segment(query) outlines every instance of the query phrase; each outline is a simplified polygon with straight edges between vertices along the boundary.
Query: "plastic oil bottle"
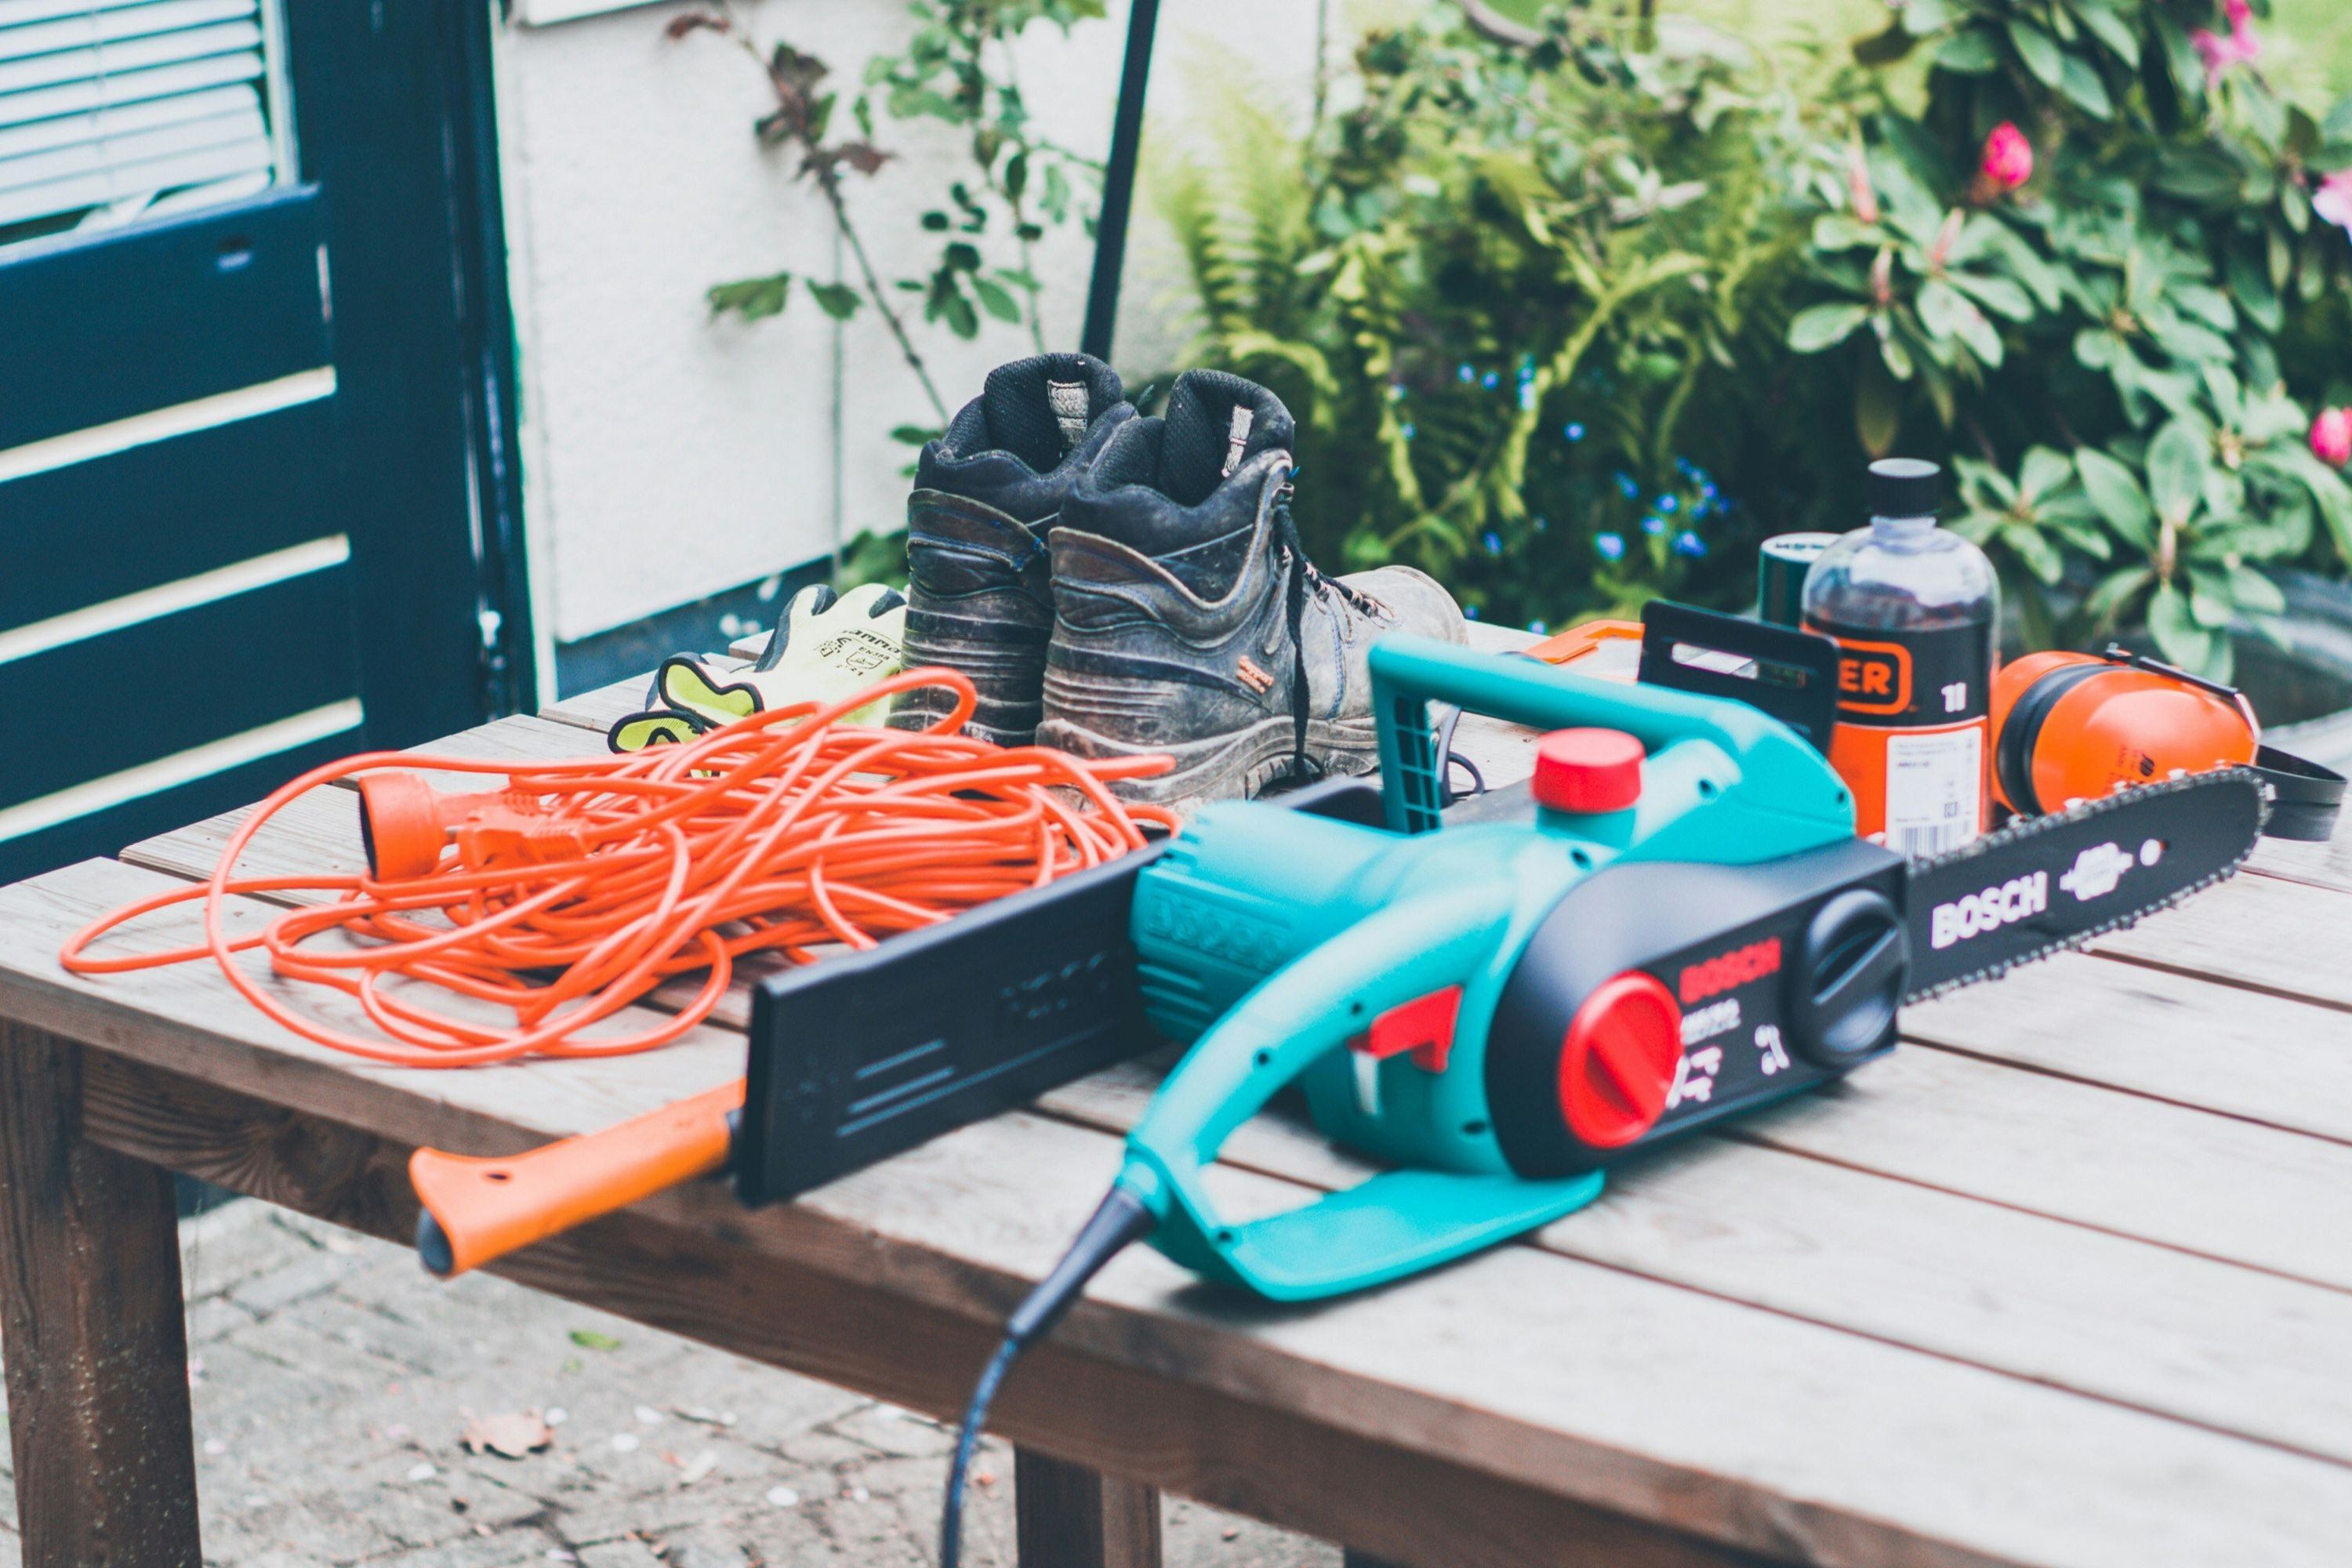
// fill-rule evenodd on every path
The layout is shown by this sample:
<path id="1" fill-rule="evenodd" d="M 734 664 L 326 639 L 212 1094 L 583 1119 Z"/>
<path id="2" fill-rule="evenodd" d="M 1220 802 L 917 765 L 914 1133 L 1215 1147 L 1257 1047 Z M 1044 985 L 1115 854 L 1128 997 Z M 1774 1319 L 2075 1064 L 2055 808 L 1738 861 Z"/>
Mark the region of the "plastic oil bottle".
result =
<path id="1" fill-rule="evenodd" d="M 1829 759 L 1855 797 L 1858 833 L 1908 856 L 1932 855 L 1971 841 L 1990 826 L 1989 698 L 1995 668 L 1999 592 L 1994 568 L 1977 546 L 1937 525 L 1944 482 L 1936 463 L 1893 458 L 1872 464 L 1866 484 L 1871 526 L 1844 535 L 1817 558 L 1805 577 L 1802 624 L 1839 642 L 1839 709 Z"/>

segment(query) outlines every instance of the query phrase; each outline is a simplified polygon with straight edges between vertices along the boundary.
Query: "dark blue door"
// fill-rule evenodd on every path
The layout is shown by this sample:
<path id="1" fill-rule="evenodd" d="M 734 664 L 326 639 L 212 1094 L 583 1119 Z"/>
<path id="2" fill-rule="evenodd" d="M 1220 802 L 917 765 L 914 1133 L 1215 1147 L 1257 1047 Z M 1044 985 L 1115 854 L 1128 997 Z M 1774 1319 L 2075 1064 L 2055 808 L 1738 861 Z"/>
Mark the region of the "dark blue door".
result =
<path id="1" fill-rule="evenodd" d="M 509 479 L 508 338 L 487 94 L 488 10 L 469 0 L 0 0 L 0 882 L 248 801 L 316 762 L 362 747 L 408 745 L 516 707 L 530 687 L 527 615 Z"/>

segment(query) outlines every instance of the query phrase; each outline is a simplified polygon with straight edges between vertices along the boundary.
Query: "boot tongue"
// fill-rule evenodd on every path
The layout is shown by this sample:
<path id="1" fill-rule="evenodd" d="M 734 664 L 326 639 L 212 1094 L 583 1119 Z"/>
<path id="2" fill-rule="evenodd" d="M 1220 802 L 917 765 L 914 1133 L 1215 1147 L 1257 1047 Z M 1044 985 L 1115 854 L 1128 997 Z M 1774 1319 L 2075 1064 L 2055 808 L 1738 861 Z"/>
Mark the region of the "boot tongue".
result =
<path id="1" fill-rule="evenodd" d="M 1166 411 L 1158 489 L 1181 505 L 1197 506 L 1244 462 L 1262 451 L 1292 447 L 1296 426 L 1287 410 L 1273 392 L 1227 373 L 1195 370 L 1181 375 L 1171 389 Z"/>
<path id="2" fill-rule="evenodd" d="M 1037 473 L 1050 472 L 1081 441 L 1097 416 L 1125 400 L 1118 377 L 1106 363 L 1087 354 L 1053 353 L 1013 362 L 992 370 L 976 404 L 981 431 L 950 430 L 950 445 L 968 454 L 985 447 L 1012 453 Z M 981 436 L 981 441 L 953 439 L 959 436 Z M 965 416 L 958 416 L 957 426 L 965 425 Z"/>

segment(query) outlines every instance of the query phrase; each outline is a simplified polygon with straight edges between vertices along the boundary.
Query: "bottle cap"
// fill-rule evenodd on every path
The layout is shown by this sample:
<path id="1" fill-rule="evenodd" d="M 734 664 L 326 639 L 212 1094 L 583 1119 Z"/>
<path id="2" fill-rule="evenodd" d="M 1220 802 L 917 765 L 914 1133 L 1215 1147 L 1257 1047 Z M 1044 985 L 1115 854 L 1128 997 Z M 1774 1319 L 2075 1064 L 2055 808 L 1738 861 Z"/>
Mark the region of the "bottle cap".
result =
<path id="1" fill-rule="evenodd" d="M 1869 465 L 1866 496 L 1869 513 L 1874 517 L 1905 518 L 1934 516 L 1940 510 L 1943 499 L 1942 469 L 1933 462 L 1912 458 L 1883 458 Z"/>

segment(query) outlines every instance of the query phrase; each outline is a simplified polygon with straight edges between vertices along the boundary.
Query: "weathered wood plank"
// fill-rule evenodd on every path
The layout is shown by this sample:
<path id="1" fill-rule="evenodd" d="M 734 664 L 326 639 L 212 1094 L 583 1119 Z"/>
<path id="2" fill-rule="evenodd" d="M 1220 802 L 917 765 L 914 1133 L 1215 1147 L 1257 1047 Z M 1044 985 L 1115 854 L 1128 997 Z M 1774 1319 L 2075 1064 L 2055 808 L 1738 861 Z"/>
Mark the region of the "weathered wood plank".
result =
<path id="1" fill-rule="evenodd" d="M 2352 1136 L 2352 1015 L 2150 967 L 2063 953 L 2018 970 L 1996 983 L 1972 987 L 1904 1011 L 1905 1036 L 1980 1057 L 2344 1142 Z"/>
<path id="2" fill-rule="evenodd" d="M 1088 1301 L 1007 1383 L 996 1428 L 1021 1445 L 1089 1456 L 1099 1468 L 1410 1562 L 1521 1568 L 1537 1551 L 1628 1565 L 1723 1563 L 1726 1545 L 1775 1560 L 1827 1564 L 2335 1563 L 2352 1517 L 2352 1470 L 1524 1247 L 1507 1247 L 1395 1288 L 1311 1310 L 1278 1309 L 1205 1288 L 1150 1252 L 1130 1253 L 1098 1279 Z M 952 1413 L 990 1346 L 993 1321 L 1050 1264 L 1116 1163 L 1116 1143 L 1097 1133 L 1016 1114 L 971 1127 L 792 1204 L 745 1215 L 709 1184 L 674 1193 L 509 1261 L 521 1280 L 943 1415 Z M 288 1145 L 276 1108 L 254 1105 L 241 1128 L 236 1096 L 193 1079 L 159 1090 L 157 1070 L 103 1057 L 121 1080 L 93 1104 L 93 1136 L 208 1174 L 238 1173 Z M 336 1198 L 395 1235 L 408 1202 L 389 1140 L 367 1163 L 373 1199 Z M 1234 1172 L 1251 1205 L 1296 1203 L 1307 1191 Z"/>
<path id="3" fill-rule="evenodd" d="M 1118 1479 L 1024 1446 L 1015 1454 L 1015 1502 L 1019 1563 L 1053 1568 L 1160 1568 L 1162 1561 L 1159 1492 L 1148 1485 Z"/>
<path id="4" fill-rule="evenodd" d="M 1727 1135 L 2343 1289 L 2352 1289 L 2352 1150 L 2336 1143 L 1939 1050 L 1909 1048 L 1819 1091 L 1742 1119 Z"/>
<path id="5" fill-rule="evenodd" d="M 2352 1463 L 2352 1296 L 1782 1151 L 1703 1139 L 1621 1166 L 1600 1204 L 1539 1232 L 1534 1244 L 1553 1251 L 2032 1380 Z M 1371 1168 L 1326 1142 L 1304 1123 L 1270 1114 L 1253 1121 L 1226 1146 L 1225 1159 L 1236 1166 L 1323 1189 L 1354 1184 Z M 1156 1070 L 1129 1064 L 1044 1096 L 1040 1109 L 1084 1125 L 1123 1135 L 1157 1086 Z"/>
<path id="6" fill-rule="evenodd" d="M 2249 868 L 2272 876 L 2352 892 L 2352 813 L 2340 816 L 2331 840 L 2317 843 L 2265 838 L 2249 860 Z"/>
<path id="7" fill-rule="evenodd" d="M 101 913 L 178 884 L 163 876 L 114 862 L 94 861 L 0 889 L 0 1015 L 121 1054 L 189 1070 L 311 1114 L 341 1116 L 420 1143 L 470 1144 L 488 1136 L 503 1145 L 483 1152 L 511 1152 L 547 1138 L 598 1128 L 742 1075 L 745 1048 L 741 1037 L 706 1025 L 663 1049 L 632 1056 L 450 1070 L 384 1067 L 303 1040 L 270 1022 L 224 984 L 215 967 L 205 962 L 86 979 L 63 972 L 54 955 L 65 937 Z M 200 905 L 193 903 L 143 921 L 121 941 L 126 951 L 159 951 L 201 941 Z M 297 1003 L 306 1016 L 354 1033 L 373 1033 L 354 1002 L 305 985 Z M 278 912 L 269 905 L 237 899 L 227 909 L 231 934 L 251 931 Z M 289 992 L 268 973 L 267 956 L 248 952 L 239 962 L 280 996 Z M 636 1010 L 615 1018 L 624 1027 L 655 1024 L 659 1015 Z"/>
<path id="8" fill-rule="evenodd" d="M 0 1317 L 23 1562 L 34 1568 L 197 1568 L 201 1561 L 173 1186 L 168 1172 L 83 1139 L 81 1048 L 0 1017 Z"/>
<path id="9" fill-rule="evenodd" d="M 2352 1008 L 2352 893 L 2269 877 L 2240 876 L 2200 893 L 2182 905 L 2097 941 L 2091 950 L 2096 953 L 2340 1007 Z"/>

